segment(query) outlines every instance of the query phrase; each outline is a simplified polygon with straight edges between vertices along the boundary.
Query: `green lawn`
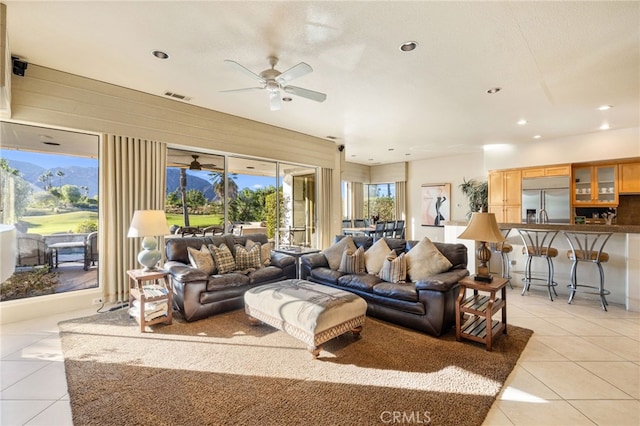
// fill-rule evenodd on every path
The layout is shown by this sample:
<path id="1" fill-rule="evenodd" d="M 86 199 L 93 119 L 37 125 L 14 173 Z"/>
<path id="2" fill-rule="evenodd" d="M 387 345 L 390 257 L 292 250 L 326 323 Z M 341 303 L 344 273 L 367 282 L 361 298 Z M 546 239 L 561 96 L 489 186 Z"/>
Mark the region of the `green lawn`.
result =
<path id="1" fill-rule="evenodd" d="M 211 215 L 196 215 L 190 214 L 189 217 L 190 226 L 199 227 L 204 227 L 214 225 L 221 225 L 223 221 L 223 216 L 215 214 Z M 182 214 L 167 214 L 167 221 L 170 226 L 175 224 L 180 226 L 184 226 L 184 219 Z"/>
<path id="2" fill-rule="evenodd" d="M 20 220 L 28 225 L 28 232 L 47 235 L 64 232 L 75 232 L 78 224 L 86 220 L 90 220 L 98 222 L 98 213 L 86 211 L 75 211 L 77 212 L 32 216 L 23 216 Z M 190 226 L 203 227 L 214 225 L 220 225 L 224 219 L 221 215 L 189 215 Z M 167 221 L 170 226 L 174 224 L 181 226 L 185 225 L 182 214 L 167 214 Z"/>
<path id="3" fill-rule="evenodd" d="M 28 232 L 45 235 L 49 235 L 54 233 L 69 232 L 75 232 L 78 224 L 86 220 L 90 220 L 98 222 L 98 212 L 77 211 L 75 212 L 34 216 L 22 216 L 19 221 L 25 222 L 28 226 Z"/>

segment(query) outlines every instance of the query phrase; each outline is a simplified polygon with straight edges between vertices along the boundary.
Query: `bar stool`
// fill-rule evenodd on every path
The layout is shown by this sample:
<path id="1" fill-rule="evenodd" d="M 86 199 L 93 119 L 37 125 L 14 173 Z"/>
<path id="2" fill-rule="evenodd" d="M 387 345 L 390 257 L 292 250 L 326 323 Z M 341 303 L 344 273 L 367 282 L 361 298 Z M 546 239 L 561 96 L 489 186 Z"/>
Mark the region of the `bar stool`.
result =
<path id="1" fill-rule="evenodd" d="M 501 256 L 501 277 L 507 279 L 510 287 L 513 290 L 513 286 L 511 282 L 510 269 L 510 263 L 509 254 L 513 249 L 512 245 L 506 242 L 506 239 L 512 228 L 501 228 L 500 230 L 505 238 L 505 240 L 501 242 L 497 243 L 491 243 L 490 247 L 493 252 Z"/>
<path id="2" fill-rule="evenodd" d="M 530 285 L 546 285 L 550 300 L 553 301 L 552 291 L 557 296 L 555 288 L 558 284 L 554 280 L 554 271 L 553 258 L 558 255 L 558 250 L 550 246 L 559 231 L 542 230 L 538 229 L 525 229 L 517 228 L 524 245 L 522 253 L 526 255 L 525 274 L 523 281 L 523 288 L 522 295 L 529 291 Z M 541 258 L 546 260 L 548 271 L 546 280 L 543 278 L 532 277 L 531 266 L 533 258 Z M 535 280 L 546 281 L 546 284 L 537 284 L 532 282 Z"/>
<path id="3" fill-rule="evenodd" d="M 610 294 L 610 291 L 604 289 L 604 272 L 601 264 L 609 260 L 609 254 L 603 251 L 604 247 L 612 233 L 582 232 L 563 231 L 571 248 L 567 253 L 567 257 L 572 260 L 570 278 L 571 284 L 567 287 L 571 288 L 568 302 L 570 305 L 576 292 L 580 291 L 591 294 L 599 294 L 603 310 L 607 311 L 607 302 L 605 296 Z M 577 267 L 579 262 L 589 262 L 597 265 L 599 272 L 599 286 L 583 284 L 578 285 L 577 280 Z M 581 290 L 577 287 L 583 287 L 598 291 Z"/>

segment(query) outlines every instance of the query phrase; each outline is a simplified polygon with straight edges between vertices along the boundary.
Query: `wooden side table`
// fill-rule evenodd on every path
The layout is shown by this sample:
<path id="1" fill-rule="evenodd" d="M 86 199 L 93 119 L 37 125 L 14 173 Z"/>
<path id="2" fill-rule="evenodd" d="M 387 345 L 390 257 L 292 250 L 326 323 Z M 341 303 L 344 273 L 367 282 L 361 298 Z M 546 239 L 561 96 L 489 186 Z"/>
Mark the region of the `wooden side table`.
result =
<path id="1" fill-rule="evenodd" d="M 163 270 L 144 272 L 140 269 L 126 271 L 129 277 L 130 286 L 129 295 L 129 306 L 133 307 L 133 301 L 138 300 L 140 312 L 136 318 L 140 326 L 141 332 L 145 332 L 146 326 L 161 323 L 171 324 L 173 308 L 172 305 L 172 288 L 168 272 Z M 145 306 L 148 303 L 161 303 L 166 301 L 167 305 L 167 313 L 146 321 Z M 144 282 L 154 282 L 155 286 L 144 285 Z"/>
<path id="2" fill-rule="evenodd" d="M 460 341 L 464 338 L 478 342 L 485 343 L 487 351 L 491 351 L 493 339 L 500 333 L 507 334 L 506 287 L 508 279 L 495 277 L 491 283 L 476 281 L 471 277 L 466 277 L 459 281 L 460 287 L 460 292 L 455 304 L 456 312 L 456 340 Z M 469 319 L 462 325 L 462 316 L 465 313 L 471 314 Z M 501 309 L 501 321 L 491 318 Z M 473 289 L 473 295 L 466 297 L 466 288 Z M 500 290 L 500 297 L 495 296 Z"/>

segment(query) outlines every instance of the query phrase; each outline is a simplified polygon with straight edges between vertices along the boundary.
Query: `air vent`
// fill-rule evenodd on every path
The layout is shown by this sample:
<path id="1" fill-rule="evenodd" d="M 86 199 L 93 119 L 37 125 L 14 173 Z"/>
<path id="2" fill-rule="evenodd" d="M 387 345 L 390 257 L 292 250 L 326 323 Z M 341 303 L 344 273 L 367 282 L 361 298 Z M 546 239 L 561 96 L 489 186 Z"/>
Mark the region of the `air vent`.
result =
<path id="1" fill-rule="evenodd" d="M 190 97 L 176 93 L 169 91 L 165 91 L 164 94 L 165 96 L 185 101 L 190 101 L 191 99 L 191 97 Z"/>

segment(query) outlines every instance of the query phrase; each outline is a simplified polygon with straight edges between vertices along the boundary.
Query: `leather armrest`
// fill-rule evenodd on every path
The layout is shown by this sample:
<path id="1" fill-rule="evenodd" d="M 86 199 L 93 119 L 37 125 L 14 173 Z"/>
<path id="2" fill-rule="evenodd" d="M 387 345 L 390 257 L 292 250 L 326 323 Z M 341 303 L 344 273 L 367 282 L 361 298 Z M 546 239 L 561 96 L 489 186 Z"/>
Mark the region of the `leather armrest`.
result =
<path id="1" fill-rule="evenodd" d="M 415 285 L 417 290 L 432 290 L 445 292 L 450 290 L 455 285 L 463 278 L 469 275 L 469 271 L 466 269 L 453 269 L 442 273 L 434 275 L 425 280 L 416 281 Z"/>
<path id="2" fill-rule="evenodd" d="M 170 261 L 164 264 L 164 269 L 168 271 L 176 281 L 184 283 L 198 281 L 208 281 L 209 277 L 204 271 L 198 269 L 180 262 L 174 261 Z"/>
<path id="3" fill-rule="evenodd" d="M 326 257 L 323 253 L 312 253 L 305 255 L 301 256 L 301 264 L 303 269 L 307 268 L 309 270 L 320 267 L 329 267 L 328 261 Z"/>
<path id="4" fill-rule="evenodd" d="M 295 257 L 287 255 L 288 254 L 272 251 L 271 252 L 271 265 L 284 269 L 286 266 L 291 265 L 296 263 Z"/>

